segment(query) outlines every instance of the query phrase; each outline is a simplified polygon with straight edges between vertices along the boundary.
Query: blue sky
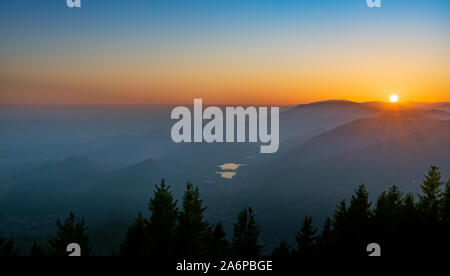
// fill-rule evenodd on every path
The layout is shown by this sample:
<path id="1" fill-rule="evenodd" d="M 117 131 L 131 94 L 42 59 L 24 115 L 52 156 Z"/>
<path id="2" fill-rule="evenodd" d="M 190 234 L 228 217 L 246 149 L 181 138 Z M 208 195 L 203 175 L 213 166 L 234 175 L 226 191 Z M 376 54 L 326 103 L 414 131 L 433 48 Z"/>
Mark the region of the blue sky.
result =
<path id="1" fill-rule="evenodd" d="M 311 81 L 335 74 L 330 80 L 336 85 L 350 81 L 335 73 L 350 70 L 342 59 L 361 61 L 351 69 L 355 72 L 368 69 L 373 65 L 395 71 L 383 79 L 387 89 L 416 89 L 415 94 L 423 93 L 418 87 L 429 85 L 413 83 L 409 80 L 447 69 L 450 43 L 450 0 L 382 0 L 382 8 L 367 8 L 365 0 L 113 0 L 82 0 L 82 9 L 68 9 L 64 0 L 2 0 L 0 12 L 0 63 L 0 82 L 12 84 L 3 89 L 3 97 L 12 99 L 21 93 L 24 100 L 32 92 L 23 92 L 32 88 L 44 89 L 46 95 L 55 94 L 49 87 L 54 85 L 60 89 L 72 85 L 61 72 L 70 70 L 87 71 L 76 76 L 80 79 L 86 79 L 99 72 L 98 80 L 125 77 L 139 84 L 136 90 L 156 91 L 156 90 L 179 91 L 180 87 L 170 87 L 172 83 L 185 81 L 183 75 L 190 74 L 190 79 L 184 83 L 190 92 L 203 89 L 224 90 L 246 85 L 258 89 L 258 84 L 251 85 L 247 79 L 260 79 L 273 75 L 278 77 L 263 87 L 270 87 L 274 90 L 291 90 L 284 100 L 296 90 L 318 93 L 316 98 L 308 95 L 294 100 L 312 100 L 330 96 L 320 93 L 327 88 L 316 86 Z M 219 78 L 231 78 L 221 84 L 212 82 L 212 75 L 201 80 L 205 73 L 214 72 Z M 334 68 L 335 72 L 327 71 L 303 74 L 308 69 L 319 65 L 325 68 Z M 441 95 L 448 84 L 440 83 L 435 95 Z M 369 60 L 367 54 L 380 51 L 378 60 Z M 375 89 L 380 89 L 381 81 L 372 85 L 369 92 L 375 95 Z M 440 80 L 448 76 L 435 74 L 427 81 Z M 123 71 L 108 72 L 109 68 L 123 66 Z M 144 81 L 146 74 L 154 76 L 155 80 Z M 407 76 L 407 68 L 415 69 L 414 74 Z M 83 83 L 83 87 L 93 87 L 92 82 Z M 166 67 L 167 75 L 157 73 Z M 391 63 L 394 56 L 399 56 L 397 63 Z M 420 69 L 432 68 L 427 72 L 421 72 Z M 183 66 L 190 67 L 183 71 L 178 70 Z M 409 64 L 412 57 L 418 60 Z M 146 99 L 141 91 L 139 98 Z M 404 67 L 395 68 L 400 62 Z M 198 69 L 197 75 L 190 72 Z M 97 80 L 95 87 L 101 86 Z M 350 95 L 354 99 L 357 94 Z"/>
<path id="2" fill-rule="evenodd" d="M 364 0 L 316 0 L 312 1 L 296 0 L 139 0 L 82 0 L 83 9 L 68 9 L 64 0 L 7 0 L 2 2 L 2 7 L 0 11 L 1 32 L 16 32 L 23 31 L 25 35 L 35 32 L 50 33 L 55 36 L 68 31 L 75 32 L 104 32 L 114 28 L 118 32 L 143 29 L 172 30 L 182 33 L 198 30 L 227 29 L 239 32 L 239 27 L 259 29 L 265 26 L 288 24 L 294 25 L 304 23 L 319 27 L 325 23 L 330 29 L 334 25 L 347 24 L 346 27 L 353 29 L 371 27 L 375 24 L 401 24 L 405 22 L 411 23 L 434 24 L 450 23 L 450 0 L 382 0 L 383 7 L 379 9 L 368 9 Z"/>

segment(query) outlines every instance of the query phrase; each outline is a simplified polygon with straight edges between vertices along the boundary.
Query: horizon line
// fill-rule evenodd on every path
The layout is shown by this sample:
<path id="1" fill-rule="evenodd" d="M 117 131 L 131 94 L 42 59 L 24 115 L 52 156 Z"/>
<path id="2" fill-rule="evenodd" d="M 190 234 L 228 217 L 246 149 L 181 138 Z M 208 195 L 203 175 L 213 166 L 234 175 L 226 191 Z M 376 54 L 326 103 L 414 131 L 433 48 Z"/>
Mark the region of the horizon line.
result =
<path id="1" fill-rule="evenodd" d="M 93 106 L 104 107 L 110 106 L 114 107 L 139 106 L 158 106 L 162 107 L 169 106 L 188 106 L 193 105 L 193 100 L 192 103 L 8 103 L 4 104 L 0 103 L 0 107 L 15 107 L 40 106 L 45 107 L 72 106 L 74 107 L 79 106 Z M 355 101 L 343 99 L 326 99 L 328 100 L 323 100 L 307 102 L 303 103 L 291 104 L 275 104 L 257 103 L 253 104 L 249 103 L 206 103 L 206 105 L 223 106 L 270 106 L 289 107 L 293 107 L 301 105 L 307 105 L 319 103 L 340 102 L 356 103 L 359 104 L 372 103 L 393 104 L 388 101 Z M 401 101 L 395 104 L 399 105 L 404 104 L 429 104 L 446 103 L 450 103 L 450 100 L 446 100 L 442 101 L 435 101 L 431 102 L 423 101 Z"/>

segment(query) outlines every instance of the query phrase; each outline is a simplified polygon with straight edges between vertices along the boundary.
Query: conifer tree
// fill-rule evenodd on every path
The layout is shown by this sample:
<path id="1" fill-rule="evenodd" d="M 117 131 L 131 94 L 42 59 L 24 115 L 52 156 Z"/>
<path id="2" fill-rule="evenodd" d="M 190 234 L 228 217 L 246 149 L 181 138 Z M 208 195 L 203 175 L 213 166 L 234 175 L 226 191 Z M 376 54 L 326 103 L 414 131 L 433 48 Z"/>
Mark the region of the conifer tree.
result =
<path id="1" fill-rule="evenodd" d="M 398 187 L 394 185 L 395 186 L 390 187 L 388 193 L 384 192 L 378 197 L 374 212 L 374 219 L 375 225 L 378 236 L 382 235 L 387 236 L 392 236 L 395 231 L 398 224 L 398 214 L 401 207 L 403 203 L 403 196 Z"/>
<path id="2" fill-rule="evenodd" d="M 402 204 L 399 209 L 398 214 L 398 222 L 402 227 L 403 228 L 411 229 L 417 226 L 417 223 L 419 223 L 419 216 L 417 211 L 415 202 L 414 195 L 410 193 L 409 193 L 403 197 Z"/>
<path id="3" fill-rule="evenodd" d="M 360 185 L 355 191 L 351 198 L 347 213 L 347 217 L 344 230 L 344 236 L 340 238 L 341 247 L 348 255 L 366 255 L 365 246 L 370 243 L 373 238 L 370 232 L 371 226 L 370 224 L 372 216 L 371 204 L 369 201 L 369 195 L 364 186 Z"/>
<path id="4" fill-rule="evenodd" d="M 402 204 L 399 209 L 398 214 L 396 219 L 397 223 L 397 234 L 394 238 L 396 239 L 397 243 L 391 247 L 394 248 L 404 248 L 403 254 L 414 254 L 418 250 L 422 249 L 418 248 L 420 241 L 423 237 L 419 232 L 419 227 L 421 224 L 419 215 L 416 206 L 415 202 L 414 195 L 409 193 L 404 196 L 402 200 Z"/>
<path id="5" fill-rule="evenodd" d="M 259 236 L 261 232 L 260 228 L 255 219 L 252 208 L 246 208 L 238 214 L 237 218 L 237 222 L 234 226 L 234 229 L 232 241 L 232 245 L 235 256 L 240 257 L 255 257 L 260 256 L 263 247 L 259 241 Z"/>
<path id="6" fill-rule="evenodd" d="M 376 204 L 374 213 L 375 219 L 379 221 L 384 224 L 388 223 L 390 225 L 394 222 L 400 208 L 402 204 L 402 198 L 403 196 L 398 187 L 394 185 L 394 186 L 390 187 L 388 193 L 384 192 L 379 196 Z"/>
<path id="7" fill-rule="evenodd" d="M 327 217 L 324 223 L 324 224 L 321 236 L 322 238 L 322 240 L 327 241 L 332 234 L 332 220 L 328 217 Z"/>
<path id="8" fill-rule="evenodd" d="M 143 213 L 138 213 L 137 217 L 134 223 L 129 227 L 124 243 L 121 245 L 119 255 L 122 256 L 150 256 L 152 247 L 152 240 L 150 234 L 148 224 L 148 220 L 141 214 Z"/>
<path id="9" fill-rule="evenodd" d="M 399 238 L 401 238 L 397 236 L 400 235 L 399 228 L 399 212 L 402 206 L 403 200 L 403 196 L 397 186 L 393 186 L 389 188 L 388 192 L 384 192 L 378 197 L 373 214 L 373 221 L 374 225 L 370 229 L 370 233 L 367 234 L 385 247 L 390 247 L 399 242 Z"/>
<path id="10" fill-rule="evenodd" d="M 358 227 L 366 225 L 371 215 L 371 210 L 370 208 L 371 204 L 368 200 L 369 196 L 364 185 L 360 185 L 355 191 L 350 200 L 350 204 L 348 210 L 348 215 L 349 223 L 353 226 Z"/>
<path id="11" fill-rule="evenodd" d="M 66 251 L 69 244 L 73 243 L 77 243 L 81 248 L 81 252 L 82 256 L 91 256 L 93 253 L 90 246 L 89 241 L 89 235 L 87 232 L 87 228 L 84 219 L 78 218 L 71 212 L 68 217 L 61 224 L 61 220 L 57 220 L 57 231 L 55 236 L 49 238 L 49 255 L 54 256 L 66 256 L 70 253 Z"/>
<path id="12" fill-rule="evenodd" d="M 438 167 L 434 166 L 431 166 L 428 171 L 427 175 L 423 176 L 425 177 L 423 184 L 421 185 L 422 195 L 419 195 L 419 199 L 418 208 L 423 221 L 427 224 L 434 224 L 438 222 L 440 215 L 440 207 L 443 194 L 442 195 L 441 187 L 444 183 L 441 179 L 441 173 Z"/>
<path id="13" fill-rule="evenodd" d="M 152 238 L 153 249 L 152 250 L 152 255 L 161 256 L 173 256 L 175 243 L 175 233 L 178 223 L 178 211 L 177 202 L 173 197 L 169 189 L 170 187 L 166 185 L 164 178 L 158 187 L 157 184 L 154 196 L 150 201 L 149 208 L 151 215 L 149 221 L 149 231 Z"/>
<path id="14" fill-rule="evenodd" d="M 221 223 L 219 223 L 215 225 L 215 226 L 212 233 L 209 248 L 209 256 L 218 257 L 226 257 L 231 255 L 230 243 L 229 242 L 226 238 L 226 233 Z"/>
<path id="15" fill-rule="evenodd" d="M 318 230 L 314 228 L 313 223 L 312 217 L 305 217 L 301 228 L 299 232 L 298 231 L 296 235 L 297 247 L 298 245 L 297 254 L 300 256 L 312 256 L 315 254 L 317 237 L 316 235 L 317 231 Z"/>
<path id="16" fill-rule="evenodd" d="M 344 252 L 347 248 L 346 244 L 349 242 L 346 240 L 352 238 L 347 234 L 348 214 L 348 209 L 347 204 L 345 199 L 338 204 L 331 220 L 331 228 L 333 229 L 332 234 L 332 244 L 327 248 L 333 256 L 337 252 Z"/>
<path id="17" fill-rule="evenodd" d="M 338 206 L 333 216 L 332 225 L 333 229 L 338 232 L 342 231 L 345 226 L 345 222 L 346 224 L 348 210 L 346 205 L 346 201 L 344 200 L 342 200 Z"/>
<path id="18" fill-rule="evenodd" d="M 177 231 L 177 254 L 184 257 L 204 256 L 207 252 L 208 241 L 211 231 L 208 223 L 204 217 L 204 212 L 206 209 L 203 205 L 202 199 L 201 201 L 198 187 L 194 187 L 192 183 L 188 182 L 186 185 L 186 190 L 183 197 L 182 210 L 179 215 L 179 223 Z"/>
<path id="19" fill-rule="evenodd" d="M 333 228 L 333 220 L 328 217 L 325 221 L 321 235 L 318 238 L 318 248 L 320 252 L 320 254 L 324 256 L 328 256 L 332 254 L 331 249 L 334 244 L 333 237 L 334 233 Z"/>

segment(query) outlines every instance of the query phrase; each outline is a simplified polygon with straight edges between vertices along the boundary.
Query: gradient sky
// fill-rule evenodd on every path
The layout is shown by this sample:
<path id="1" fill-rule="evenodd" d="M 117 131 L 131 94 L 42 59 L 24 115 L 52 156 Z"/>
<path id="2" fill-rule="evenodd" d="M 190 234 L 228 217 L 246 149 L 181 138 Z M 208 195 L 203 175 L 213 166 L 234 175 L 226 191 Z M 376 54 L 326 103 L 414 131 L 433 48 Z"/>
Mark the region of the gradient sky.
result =
<path id="1" fill-rule="evenodd" d="M 275 105 L 296 104 L 329 99 L 347 99 L 355 101 L 386 101 L 391 93 L 398 93 L 402 101 L 450 101 L 450 0 L 382 0 L 383 8 L 367 8 L 365 0 L 239 0 L 82 0 L 82 9 L 68 9 L 64 0 L 1 0 L 0 17 L 0 104 L 141 104 L 192 103 L 194 98 L 200 97 L 208 104 L 262 104 Z"/>

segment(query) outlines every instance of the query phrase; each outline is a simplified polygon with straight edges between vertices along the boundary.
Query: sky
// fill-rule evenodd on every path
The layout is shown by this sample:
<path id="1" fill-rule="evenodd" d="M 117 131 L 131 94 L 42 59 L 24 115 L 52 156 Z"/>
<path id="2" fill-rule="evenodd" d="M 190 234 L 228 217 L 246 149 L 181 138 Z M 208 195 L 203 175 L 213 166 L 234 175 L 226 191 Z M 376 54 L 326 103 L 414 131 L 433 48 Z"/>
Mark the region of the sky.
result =
<path id="1" fill-rule="evenodd" d="M 450 100 L 450 0 L 382 0 L 382 8 L 368 8 L 365 0 L 103 0 L 82 0 L 82 9 L 67 9 L 65 0 L 3 0 L 0 9 L 0 104 L 187 104 L 198 98 L 209 104 L 291 105 L 330 99 L 345 99 L 355 101 L 387 101 L 390 94 L 398 94 L 401 101 L 433 102 Z"/>

